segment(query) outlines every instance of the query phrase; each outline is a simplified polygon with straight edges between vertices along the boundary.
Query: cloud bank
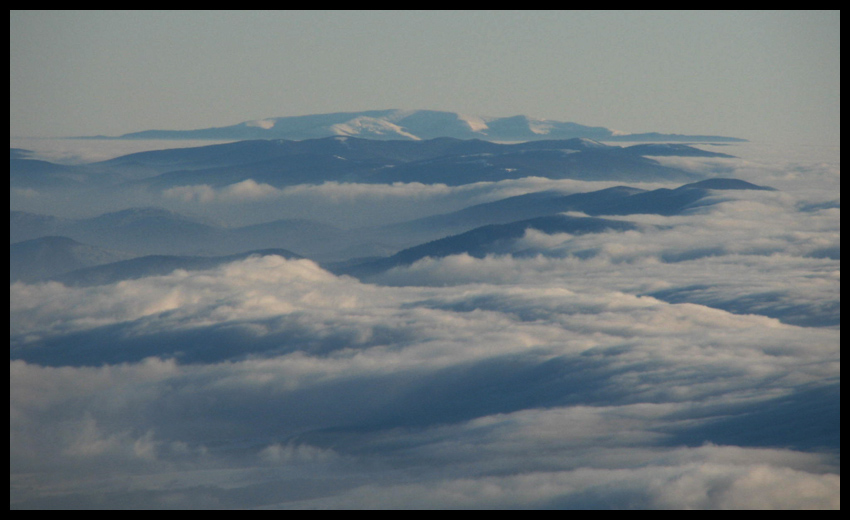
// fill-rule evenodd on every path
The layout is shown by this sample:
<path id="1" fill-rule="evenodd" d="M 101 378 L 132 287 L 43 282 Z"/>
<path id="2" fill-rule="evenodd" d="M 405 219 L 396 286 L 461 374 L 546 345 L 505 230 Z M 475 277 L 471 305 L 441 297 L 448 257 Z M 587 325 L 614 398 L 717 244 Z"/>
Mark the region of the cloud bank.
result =
<path id="1" fill-rule="evenodd" d="M 727 162 L 739 178 L 783 189 L 777 192 L 719 192 L 711 202 L 678 216 L 630 215 L 636 230 L 583 235 L 547 234 L 532 230 L 481 259 L 465 254 L 419 260 L 362 280 L 336 275 L 310 260 L 257 256 L 208 270 L 184 271 L 91 287 L 67 287 L 56 282 L 10 284 L 10 508 L 313 509 L 331 508 L 726 509 L 840 509 L 840 175 L 836 163 L 767 159 Z M 271 188 L 252 181 L 204 192 L 171 193 L 174 205 L 223 207 L 299 200 L 323 201 L 324 207 L 365 208 L 370 220 L 392 204 L 414 204 L 409 213 L 424 213 L 531 191 L 549 181 L 525 179 L 461 187 L 396 185 Z"/>
<path id="2" fill-rule="evenodd" d="M 694 507 L 835 507 L 841 486 L 832 452 L 841 448 L 837 434 L 830 435 L 829 413 L 817 420 L 825 432 L 814 447 L 792 432 L 812 425 L 810 414 L 787 416 L 795 401 L 814 392 L 831 413 L 840 403 L 839 331 L 796 327 L 758 316 L 740 316 L 698 305 L 674 304 L 621 292 L 507 284 L 454 287 L 381 287 L 333 276 L 311 262 L 270 257 L 254 258 L 215 270 L 171 275 L 84 289 L 54 284 L 10 286 L 11 357 L 10 364 L 10 501 L 13 506 L 135 506 L 145 497 L 158 507 Z M 747 418 L 768 407 L 777 429 L 746 442 L 716 425 L 732 417 Z"/>

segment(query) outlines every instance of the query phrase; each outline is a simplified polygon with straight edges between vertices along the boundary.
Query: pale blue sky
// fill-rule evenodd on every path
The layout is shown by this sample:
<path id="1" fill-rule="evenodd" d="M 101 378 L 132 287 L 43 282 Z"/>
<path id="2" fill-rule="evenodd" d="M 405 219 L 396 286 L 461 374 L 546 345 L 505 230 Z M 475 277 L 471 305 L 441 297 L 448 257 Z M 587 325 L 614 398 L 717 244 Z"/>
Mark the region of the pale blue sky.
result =
<path id="1" fill-rule="evenodd" d="M 327 112 L 390 108 L 447 110 L 486 116 L 526 115 L 602 126 L 623 131 L 730 135 L 760 141 L 840 144 L 840 11 L 644 12 L 579 11 L 524 12 L 388 12 L 384 11 L 322 12 L 116 12 L 10 11 L 10 136 L 114 135 L 149 129 L 187 129 L 228 125 L 251 119 Z"/>

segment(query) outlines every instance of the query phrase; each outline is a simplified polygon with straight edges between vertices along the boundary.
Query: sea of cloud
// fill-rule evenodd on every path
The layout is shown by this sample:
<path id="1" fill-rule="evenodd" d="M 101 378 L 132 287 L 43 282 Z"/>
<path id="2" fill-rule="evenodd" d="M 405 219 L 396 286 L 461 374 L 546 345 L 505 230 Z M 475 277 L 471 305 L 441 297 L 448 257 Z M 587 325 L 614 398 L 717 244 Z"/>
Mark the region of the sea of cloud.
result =
<path id="1" fill-rule="evenodd" d="M 10 284 L 10 508 L 499 508 L 840 509 L 840 175 L 838 157 L 812 149 L 790 159 L 779 150 L 755 147 L 746 159 L 679 161 L 680 165 L 781 188 L 779 192 L 731 192 L 677 217 L 623 216 L 642 225 L 637 231 L 576 236 L 531 232 L 499 253 L 482 258 L 459 255 L 398 267 L 366 282 L 333 274 L 311 261 L 258 256 L 207 271 L 183 272 L 76 289 L 56 283 Z M 218 190 L 162 194 L 174 204 L 219 206 L 301 198 L 341 212 L 370 207 L 369 224 L 379 217 L 376 200 L 418 213 L 550 187 L 551 181 L 528 179 L 467 187 L 330 185 L 279 190 L 254 183 Z"/>

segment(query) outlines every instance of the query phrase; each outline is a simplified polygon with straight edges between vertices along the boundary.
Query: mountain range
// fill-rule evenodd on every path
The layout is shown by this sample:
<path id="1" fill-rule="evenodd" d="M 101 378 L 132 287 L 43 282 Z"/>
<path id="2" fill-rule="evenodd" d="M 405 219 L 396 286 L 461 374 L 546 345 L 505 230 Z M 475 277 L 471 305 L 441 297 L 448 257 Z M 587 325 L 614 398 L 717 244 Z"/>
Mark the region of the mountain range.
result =
<path id="1" fill-rule="evenodd" d="M 530 193 L 472 206 L 450 213 L 434 215 L 423 218 L 362 231 L 363 235 L 401 242 L 415 243 L 429 241 L 451 234 L 462 233 L 481 226 L 507 223 L 566 212 L 581 212 L 591 216 L 644 214 L 675 215 L 699 204 L 706 204 L 705 199 L 719 190 L 748 190 L 773 191 L 773 188 L 757 185 L 736 179 L 722 178 L 714 178 L 683 185 L 673 189 L 663 188 L 649 191 L 629 186 L 617 186 L 591 192 L 572 193 L 550 190 Z"/>
<path id="2" fill-rule="evenodd" d="M 437 257 L 462 253 L 478 256 L 501 252 L 530 228 L 546 233 L 581 233 L 634 229 L 634 223 L 596 218 L 601 215 L 626 215 L 643 213 L 674 215 L 699 205 L 711 204 L 710 196 L 725 190 L 773 190 L 736 179 L 713 178 L 672 189 L 663 188 L 649 191 L 627 186 L 619 186 L 591 192 L 569 194 L 550 190 L 526 194 L 468 207 L 459 211 L 381 227 L 344 230 L 309 220 L 280 220 L 230 229 L 158 208 L 134 208 L 83 219 L 65 219 L 10 210 L 10 282 L 53 279 L 76 285 L 90 285 L 155 274 L 165 274 L 176 269 L 206 269 L 255 254 L 277 254 L 290 258 L 305 256 L 318 260 L 336 272 L 359 276 L 368 276 L 430 256 Z M 575 217 L 561 214 L 568 211 L 583 212 L 591 217 Z"/>
<path id="3" fill-rule="evenodd" d="M 659 163 L 653 156 L 694 156 L 727 158 L 731 155 L 680 145 L 662 145 L 614 146 L 583 138 L 537 141 L 514 144 L 503 144 L 473 139 L 438 138 L 420 141 L 380 141 L 348 137 L 335 137 L 300 141 L 273 140 L 230 143 L 193 148 L 144 152 L 120 157 L 95 166 L 102 168 L 148 170 L 148 176 L 138 181 L 140 185 L 159 190 L 188 185 L 227 186 L 250 179 L 258 183 L 279 187 L 329 182 L 446 184 L 452 186 L 480 182 L 489 182 L 533 176 L 560 179 L 675 182 L 693 181 L 702 178 L 695 173 Z"/>
<path id="4" fill-rule="evenodd" d="M 189 130 L 149 130 L 120 135 L 117 139 L 198 139 L 231 140 L 274 139 L 300 140 L 336 136 L 345 136 L 375 139 L 390 139 L 419 140 L 447 137 L 462 139 L 481 139 L 493 141 L 526 141 L 546 139 L 567 139 L 580 137 L 598 140 L 631 141 L 730 142 L 745 140 L 722 136 L 663 134 L 655 132 L 635 134 L 622 134 L 603 127 L 582 125 L 576 123 L 534 118 L 522 115 L 507 117 L 493 117 L 475 116 L 443 111 L 390 109 L 355 112 L 345 112 L 259 119 L 228 126 Z"/>
<path id="5" fill-rule="evenodd" d="M 285 250 L 288 256 L 304 255 L 322 262 L 345 262 L 348 266 L 371 263 L 365 272 L 428 256 L 441 256 L 463 252 L 475 255 L 497 252 L 492 246 L 500 240 L 513 239 L 530 227 L 548 233 L 606 229 L 625 229 L 626 223 L 589 218 L 565 217 L 561 213 L 575 211 L 591 216 L 643 214 L 675 215 L 694 207 L 719 201 L 708 197 L 724 190 L 773 190 L 736 179 L 715 178 L 683 185 L 673 189 L 663 188 L 649 191 L 627 186 L 618 186 L 587 193 L 566 193 L 549 190 L 526 194 L 468 207 L 459 211 L 381 227 L 344 230 L 318 222 L 300 219 L 280 220 L 234 228 L 229 228 L 158 208 L 132 208 L 84 219 L 65 219 L 10 210 L 10 281 L 34 281 L 76 270 L 142 256 L 151 257 L 143 262 L 154 270 L 179 264 L 186 268 L 206 265 L 210 257 L 230 257 L 252 251 L 275 249 Z M 390 254 L 406 247 L 412 250 L 379 260 L 351 261 L 358 257 Z M 148 272 L 132 262 L 121 265 L 119 271 Z M 96 279 L 113 279 L 101 273 L 93 275 Z"/>
<path id="6" fill-rule="evenodd" d="M 329 225 L 303 219 L 286 219 L 241 227 L 231 228 L 158 208 L 145 207 L 128 209 L 83 219 L 64 219 L 18 211 L 10 211 L 10 247 L 16 247 L 23 243 L 49 236 L 62 236 L 77 242 L 101 248 L 127 252 L 125 258 L 142 255 L 229 255 L 251 250 L 274 249 L 290 249 L 312 256 L 319 256 L 331 249 L 343 249 L 354 245 L 346 232 Z"/>
<path id="7" fill-rule="evenodd" d="M 32 282 L 48 278 L 75 270 L 114 262 L 129 259 L 132 255 L 117 251 L 97 247 L 81 243 L 67 237 L 55 236 L 45 236 L 29 240 L 10 244 L 10 284 L 17 281 Z"/>
<path id="8" fill-rule="evenodd" d="M 670 189 L 645 190 L 622 186 L 587 193 L 565 194 L 553 191 L 537 192 L 472 206 L 456 212 L 434 216 L 372 230 L 375 236 L 381 236 L 388 240 L 421 242 L 389 257 L 355 262 L 347 262 L 331 266 L 336 272 L 365 278 L 401 265 L 408 265 L 427 257 L 437 258 L 464 253 L 474 257 L 480 257 L 512 251 L 513 242 L 523 237 L 527 230 L 532 229 L 548 234 L 567 233 L 573 235 L 637 229 L 637 225 L 628 221 L 606 219 L 596 217 L 602 215 L 657 214 L 668 216 L 678 214 L 696 205 L 711 195 L 724 190 L 776 191 L 772 188 L 757 185 L 736 179 L 715 178 Z M 569 211 L 584 212 L 592 217 L 564 215 Z M 360 233 L 365 238 L 371 235 L 365 230 Z"/>
<path id="9" fill-rule="evenodd" d="M 239 254 L 219 256 L 187 256 L 165 255 L 151 255 L 82 268 L 54 275 L 50 279 L 60 282 L 67 286 L 75 286 L 82 287 L 109 284 L 121 281 L 169 274 L 177 270 L 191 271 L 212 269 L 225 264 L 246 259 L 253 256 L 265 256 L 274 255 L 289 259 L 298 259 L 300 256 L 287 250 L 279 249 L 264 249 L 266 250 L 249 251 Z"/>
<path id="10" fill-rule="evenodd" d="M 659 162 L 656 158 L 669 156 L 729 158 L 734 156 L 681 144 L 648 143 L 630 146 L 609 145 L 586 138 L 534 141 L 511 144 L 496 143 L 477 139 L 465 140 L 444 137 L 425 140 L 377 140 L 348 137 L 332 137 L 300 141 L 282 140 L 257 140 L 133 153 L 105 161 L 69 166 L 36 159 L 26 150 L 10 149 L 10 188 L 40 192 L 100 189 L 116 190 L 141 188 L 159 191 L 181 186 L 201 185 L 217 188 L 249 180 L 278 188 L 300 184 L 345 183 L 410 183 L 458 185 L 531 177 L 632 182 L 689 182 L 704 178 L 694 172 Z"/>
<path id="11" fill-rule="evenodd" d="M 458 211 L 375 228 L 343 230 L 323 223 L 304 219 L 284 219 L 232 228 L 158 208 L 133 208 L 82 219 L 70 219 L 10 210 L 10 244 L 51 236 L 61 236 L 98 247 L 124 251 L 136 256 L 154 254 L 177 255 L 211 255 L 234 254 L 250 250 L 273 248 L 287 249 L 314 258 L 356 247 L 362 252 L 379 250 L 381 242 L 389 247 L 427 241 L 491 224 L 501 224 L 571 211 L 583 212 L 589 216 L 643 214 L 675 215 L 696 204 L 705 204 L 704 199 L 718 190 L 768 190 L 773 189 L 734 179 L 714 178 L 682 185 L 673 189 L 663 188 L 649 191 L 629 186 L 618 186 L 587 193 L 567 193 L 550 190 L 535 192 L 468 207 Z"/>
<path id="12" fill-rule="evenodd" d="M 366 261 L 355 265 L 348 264 L 335 269 L 337 273 L 350 275 L 362 279 L 399 266 L 408 265 L 425 258 L 440 258 L 464 253 L 481 259 L 488 254 L 499 253 L 509 249 L 513 242 L 523 237 L 528 230 L 533 229 L 547 234 L 566 233 L 577 235 L 610 231 L 626 231 L 638 228 L 631 222 L 590 217 L 578 217 L 558 214 L 503 224 L 486 225 L 461 234 L 450 236 L 406 249 L 386 258 Z"/>

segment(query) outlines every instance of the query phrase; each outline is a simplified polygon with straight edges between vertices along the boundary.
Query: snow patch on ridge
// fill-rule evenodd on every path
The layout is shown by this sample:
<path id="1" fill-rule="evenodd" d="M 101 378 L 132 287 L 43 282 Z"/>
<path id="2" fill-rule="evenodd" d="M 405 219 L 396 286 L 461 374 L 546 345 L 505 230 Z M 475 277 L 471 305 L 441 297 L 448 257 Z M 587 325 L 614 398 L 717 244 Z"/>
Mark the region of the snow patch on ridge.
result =
<path id="1" fill-rule="evenodd" d="M 487 124 L 483 118 L 477 116 L 473 116 L 462 114 L 457 114 L 458 119 L 464 123 L 474 132 L 484 132 L 489 128 Z"/>
<path id="2" fill-rule="evenodd" d="M 249 127 L 256 127 L 268 130 L 275 126 L 275 120 L 271 119 L 264 119 L 260 120 L 249 121 L 244 124 Z"/>
<path id="3" fill-rule="evenodd" d="M 420 138 L 406 131 L 402 127 L 383 119 L 363 116 L 355 118 L 344 123 L 335 124 L 330 126 L 330 131 L 337 135 L 344 136 L 398 136 L 413 140 L 420 140 Z"/>
<path id="4" fill-rule="evenodd" d="M 551 121 L 541 120 L 528 119 L 528 124 L 529 130 L 535 134 L 540 135 L 547 135 L 550 133 L 554 126 Z"/>

